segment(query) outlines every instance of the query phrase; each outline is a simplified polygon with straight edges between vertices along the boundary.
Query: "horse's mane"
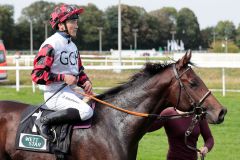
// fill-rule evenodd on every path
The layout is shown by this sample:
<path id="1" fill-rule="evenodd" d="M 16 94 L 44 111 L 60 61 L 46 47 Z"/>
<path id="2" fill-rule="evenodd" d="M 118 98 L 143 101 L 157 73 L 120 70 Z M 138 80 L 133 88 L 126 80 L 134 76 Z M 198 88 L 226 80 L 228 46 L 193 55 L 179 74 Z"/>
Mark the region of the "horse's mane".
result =
<path id="1" fill-rule="evenodd" d="M 110 96 L 112 97 L 114 95 L 131 86 L 133 86 L 133 83 L 142 83 L 142 81 L 147 79 L 155 75 L 171 65 L 173 63 L 169 63 L 165 62 L 163 63 L 146 63 L 143 69 L 136 73 L 132 76 L 129 79 L 129 81 L 121 83 L 119 86 L 112 88 L 106 91 L 102 94 L 98 95 L 97 98 L 102 99 L 106 99 Z"/>

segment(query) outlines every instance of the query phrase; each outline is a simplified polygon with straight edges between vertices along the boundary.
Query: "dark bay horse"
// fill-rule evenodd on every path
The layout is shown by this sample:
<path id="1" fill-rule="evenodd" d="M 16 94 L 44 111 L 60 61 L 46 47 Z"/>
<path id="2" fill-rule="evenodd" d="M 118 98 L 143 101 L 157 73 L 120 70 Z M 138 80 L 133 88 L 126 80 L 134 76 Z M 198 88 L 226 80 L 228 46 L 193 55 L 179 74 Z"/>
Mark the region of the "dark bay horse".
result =
<path id="1" fill-rule="evenodd" d="M 179 110 L 188 111 L 192 109 L 192 103 L 202 101 L 200 105 L 205 108 L 207 113 L 206 117 L 210 123 L 216 124 L 223 122 L 227 110 L 223 107 L 209 91 L 203 82 L 189 66 L 191 57 L 191 52 L 187 52 L 180 60 L 175 63 L 169 64 L 147 64 L 143 70 L 133 76 L 129 81 L 98 96 L 98 98 L 121 108 L 137 112 L 154 114 L 158 114 L 165 108 L 169 106 L 176 106 Z M 73 131 L 70 153 L 67 157 L 68 160 L 135 160 L 137 155 L 138 143 L 147 131 L 151 123 L 156 119 L 152 118 L 140 117 L 121 112 L 110 108 L 97 102 L 92 127 L 89 129 L 81 129 Z M 15 149 L 15 139 L 17 127 L 19 124 L 21 114 L 25 108 L 30 105 L 11 101 L 0 101 L 0 160 L 51 160 L 56 159 L 54 155 L 46 153 L 41 153 L 18 150 Z"/>

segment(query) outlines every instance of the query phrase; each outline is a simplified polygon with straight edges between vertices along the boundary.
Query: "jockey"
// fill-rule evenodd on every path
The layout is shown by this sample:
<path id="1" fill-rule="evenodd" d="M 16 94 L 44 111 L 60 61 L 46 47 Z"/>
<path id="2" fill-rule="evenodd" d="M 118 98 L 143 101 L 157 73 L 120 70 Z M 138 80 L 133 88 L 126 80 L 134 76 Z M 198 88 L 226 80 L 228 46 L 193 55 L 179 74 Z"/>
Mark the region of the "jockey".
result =
<path id="1" fill-rule="evenodd" d="M 83 12 L 83 8 L 76 8 L 72 6 L 64 4 L 56 7 L 50 16 L 50 23 L 52 28 L 57 32 L 44 41 L 40 48 L 38 53 L 34 60 L 34 68 L 32 72 L 32 80 L 39 85 L 40 89 L 44 90 L 44 99 L 45 101 L 54 94 L 54 96 L 48 100 L 43 108 L 53 110 L 55 111 L 47 115 L 36 120 L 35 123 L 41 135 L 49 140 L 49 125 L 71 123 L 69 122 L 83 121 L 92 117 L 93 111 L 91 107 L 82 100 L 83 97 L 73 91 L 72 88 L 77 86 L 81 86 L 87 94 L 92 94 L 92 85 L 87 75 L 83 72 L 84 68 L 82 64 L 78 50 L 76 46 L 72 41 L 72 38 L 76 38 L 78 27 L 78 21 L 79 15 Z M 67 86 L 57 93 L 57 94 L 54 93 L 66 82 Z"/>

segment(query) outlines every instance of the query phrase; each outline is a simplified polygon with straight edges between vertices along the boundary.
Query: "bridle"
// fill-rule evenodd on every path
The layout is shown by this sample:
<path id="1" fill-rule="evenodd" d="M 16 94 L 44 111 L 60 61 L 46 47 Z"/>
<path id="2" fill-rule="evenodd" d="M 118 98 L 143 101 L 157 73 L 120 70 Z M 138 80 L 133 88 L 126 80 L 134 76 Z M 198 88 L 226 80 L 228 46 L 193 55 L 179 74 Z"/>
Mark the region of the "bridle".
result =
<path id="1" fill-rule="evenodd" d="M 176 104 L 175 108 L 178 108 L 180 101 L 181 93 L 182 89 L 183 89 L 188 97 L 190 106 L 192 107 L 195 114 L 200 115 L 205 113 L 205 110 L 202 105 L 205 100 L 211 93 L 211 91 L 209 91 L 198 101 L 200 102 L 196 102 L 189 93 L 183 83 L 181 79 L 181 78 L 187 71 L 191 69 L 191 67 L 189 67 L 183 72 L 179 75 L 179 74 L 176 68 L 176 64 L 173 64 L 173 69 L 175 77 L 176 78 L 178 82 L 180 87 L 179 88 L 179 92 L 178 96 L 177 105 Z"/>
<path id="2" fill-rule="evenodd" d="M 188 97 L 190 106 L 193 108 L 192 114 L 193 116 L 192 121 L 190 125 L 186 131 L 185 134 L 185 145 L 190 149 L 200 153 L 200 150 L 195 147 L 192 146 L 187 143 L 187 139 L 191 134 L 194 129 L 194 128 L 199 121 L 203 118 L 204 118 L 206 114 L 206 110 L 202 105 L 207 97 L 211 94 L 211 91 L 209 91 L 198 101 L 200 102 L 196 102 L 189 93 L 183 83 L 181 79 L 181 78 L 187 71 L 191 69 L 191 67 L 189 67 L 183 72 L 179 75 L 179 74 L 176 68 L 176 64 L 173 64 L 173 69 L 175 77 L 177 80 L 179 84 L 179 92 L 178 96 L 177 105 L 176 104 L 175 108 L 178 108 L 180 101 L 181 93 L 182 89 L 183 89 Z M 202 154 L 201 159 L 204 160 L 204 156 Z"/>

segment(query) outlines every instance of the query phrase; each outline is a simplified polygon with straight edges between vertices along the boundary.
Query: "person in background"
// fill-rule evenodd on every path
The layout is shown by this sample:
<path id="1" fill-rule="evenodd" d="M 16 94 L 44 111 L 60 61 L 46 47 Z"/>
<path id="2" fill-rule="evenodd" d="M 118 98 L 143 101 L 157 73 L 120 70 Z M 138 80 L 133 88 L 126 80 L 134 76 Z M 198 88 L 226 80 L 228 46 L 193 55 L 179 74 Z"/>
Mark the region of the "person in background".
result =
<path id="1" fill-rule="evenodd" d="M 79 52 L 75 44 L 73 43 L 72 38 L 76 38 L 78 27 L 78 21 L 79 15 L 83 12 L 83 8 L 77 8 L 73 6 L 65 4 L 56 7 L 50 16 L 50 26 L 56 31 L 54 34 L 44 41 L 40 48 L 38 53 L 34 60 L 34 68 L 32 72 L 32 80 L 36 83 L 40 85 L 40 87 L 44 92 L 44 99 L 45 101 L 55 93 L 64 83 L 68 85 L 46 102 L 46 109 L 54 110 L 54 112 L 40 118 L 35 121 L 38 131 L 44 137 L 49 139 L 49 125 L 70 123 L 78 121 L 84 121 L 92 117 L 93 111 L 91 107 L 83 101 L 81 96 L 73 91 L 72 88 L 76 86 L 81 86 L 87 94 L 92 94 L 92 85 L 87 75 L 83 72 L 84 68 L 82 64 Z"/>
<path id="2" fill-rule="evenodd" d="M 197 160 L 198 158 L 197 152 L 188 148 L 185 143 L 185 133 L 188 128 L 190 125 L 192 120 L 192 116 L 188 116 L 190 117 L 183 117 L 175 119 L 161 120 L 157 120 L 153 123 L 148 131 L 148 132 L 152 132 L 164 127 L 166 134 L 167 134 L 169 147 L 167 156 L 167 160 Z M 203 137 L 204 142 L 204 146 L 200 148 L 200 156 L 206 156 L 207 153 L 213 148 L 214 144 L 214 139 L 212 135 L 206 119 L 203 119 L 198 122 L 190 135 L 187 139 L 188 145 L 195 147 L 197 147 L 197 142 L 200 135 Z M 180 115 L 184 113 L 172 107 L 169 107 L 162 111 L 160 115 L 163 116 L 176 115 Z"/>

